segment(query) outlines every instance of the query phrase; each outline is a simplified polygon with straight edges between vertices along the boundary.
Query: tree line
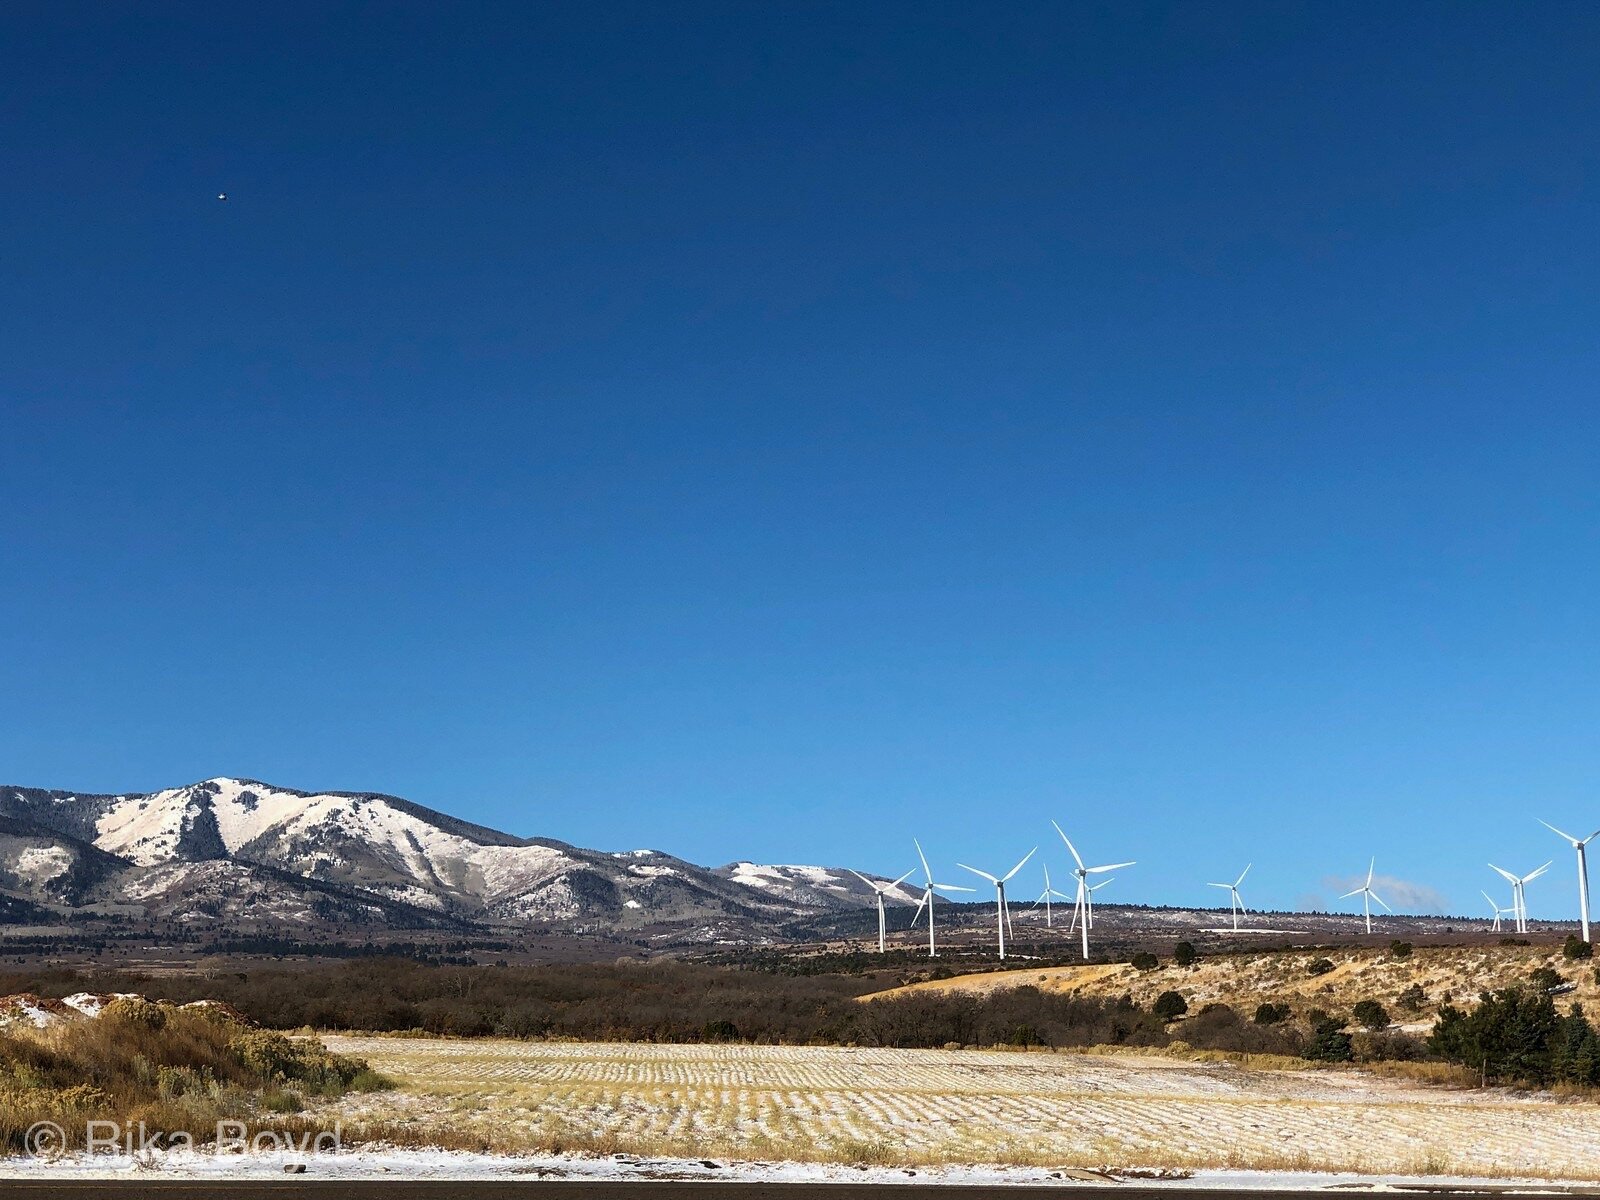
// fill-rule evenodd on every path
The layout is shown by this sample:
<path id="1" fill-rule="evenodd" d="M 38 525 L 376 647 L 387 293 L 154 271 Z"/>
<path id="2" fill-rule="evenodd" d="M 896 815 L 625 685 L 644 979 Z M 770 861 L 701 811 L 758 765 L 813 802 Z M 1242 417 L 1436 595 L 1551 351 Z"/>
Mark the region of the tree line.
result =
<path id="1" fill-rule="evenodd" d="M 54 971 L 0 975 L 0 993 L 28 992 L 57 998 L 77 991 L 128 992 L 175 1001 L 219 999 L 266 1028 L 407 1031 L 438 1035 L 655 1042 L 727 1041 L 935 1048 L 949 1045 L 1075 1047 L 1106 1045 L 1162 1047 L 1178 1041 L 1203 1049 L 1345 1058 L 1371 1051 L 1366 1043 L 1354 1048 L 1341 1020 L 1320 1012 L 1258 1011 L 1250 1018 L 1223 1004 L 1210 1004 L 1193 1013 L 1175 991 L 1145 1007 L 1128 998 L 1090 998 L 1024 986 L 984 993 L 920 990 L 864 1001 L 875 982 L 852 975 L 780 975 L 675 962 L 474 967 L 428 965 L 408 960 L 359 958 L 320 966 L 221 970 L 208 975 L 149 975 L 133 972 Z"/>

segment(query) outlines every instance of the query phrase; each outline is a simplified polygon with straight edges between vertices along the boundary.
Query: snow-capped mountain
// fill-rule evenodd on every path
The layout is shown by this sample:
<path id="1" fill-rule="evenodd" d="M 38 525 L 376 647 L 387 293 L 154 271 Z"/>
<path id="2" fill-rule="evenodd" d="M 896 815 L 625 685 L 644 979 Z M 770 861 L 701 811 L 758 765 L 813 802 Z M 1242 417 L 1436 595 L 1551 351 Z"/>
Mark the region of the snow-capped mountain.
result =
<path id="1" fill-rule="evenodd" d="M 803 866 L 764 866 L 743 861 L 711 870 L 654 850 L 598 852 L 543 838 L 523 838 L 475 825 L 396 797 L 373 793 L 303 792 L 244 779 L 220 778 L 152 793 L 105 795 L 0 786 L 0 902 L 138 912 L 160 917 L 305 925 L 331 921 L 408 927 L 466 923 L 569 929 L 695 926 L 711 937 L 774 928 L 806 916 L 859 909 L 874 902 L 871 888 L 849 870 Z M 901 885 L 888 894 L 892 901 L 915 904 L 918 894 Z"/>

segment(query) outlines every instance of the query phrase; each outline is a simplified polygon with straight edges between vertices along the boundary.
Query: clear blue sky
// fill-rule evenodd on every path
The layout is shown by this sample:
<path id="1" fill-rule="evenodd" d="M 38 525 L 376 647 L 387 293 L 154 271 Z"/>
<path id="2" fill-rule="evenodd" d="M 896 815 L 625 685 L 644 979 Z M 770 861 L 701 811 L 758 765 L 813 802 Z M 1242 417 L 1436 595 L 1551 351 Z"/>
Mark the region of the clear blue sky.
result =
<path id="1" fill-rule="evenodd" d="M 0 571 L 0 779 L 30 785 L 128 791 L 235 773 L 304 788 L 384 789 L 507 829 L 611 848 L 654 845 L 697 860 L 837 861 L 898 874 L 918 834 L 941 861 L 1007 866 L 1062 821 L 1094 857 L 1138 857 L 1117 897 L 1188 903 L 1253 859 L 1251 901 L 1290 905 L 1367 864 L 1477 912 L 1488 859 L 1558 866 L 1528 893 L 1536 914 L 1573 910 L 1570 853 L 1533 821 L 1600 826 L 1600 142 L 1600 8 L 1586 4 L 501 4 L 69 5 L 10 7 L 0 73 L 0 401 L 5 443 Z"/>

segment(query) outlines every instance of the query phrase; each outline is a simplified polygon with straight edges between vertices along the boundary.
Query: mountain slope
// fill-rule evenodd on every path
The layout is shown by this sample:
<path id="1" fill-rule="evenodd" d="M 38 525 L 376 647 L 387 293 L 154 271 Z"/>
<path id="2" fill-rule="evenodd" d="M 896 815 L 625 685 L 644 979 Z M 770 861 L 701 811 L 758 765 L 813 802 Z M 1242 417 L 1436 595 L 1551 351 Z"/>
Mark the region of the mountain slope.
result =
<path id="1" fill-rule="evenodd" d="M 99 883 L 128 869 L 129 862 L 70 835 L 49 829 L 30 819 L 0 815 L 0 888 L 38 903 L 79 904 Z"/>
<path id="2" fill-rule="evenodd" d="M 652 849 L 603 853 L 548 839 L 516 837 L 380 793 L 305 792 L 226 776 L 152 793 L 94 794 L 0 786 L 0 887 L 15 878 L 27 900 L 132 904 L 184 919 L 270 920 L 304 924 L 338 920 L 411 926 L 432 921 L 522 925 L 553 929 L 689 928 L 702 941 L 756 937 L 808 913 L 844 912 L 876 903 L 871 888 L 847 870 L 799 866 L 765 867 L 745 861 L 710 870 Z M 917 894 L 901 885 L 888 893 L 892 902 L 915 903 Z M 14 849 L 7 851 L 7 829 L 16 829 Z"/>

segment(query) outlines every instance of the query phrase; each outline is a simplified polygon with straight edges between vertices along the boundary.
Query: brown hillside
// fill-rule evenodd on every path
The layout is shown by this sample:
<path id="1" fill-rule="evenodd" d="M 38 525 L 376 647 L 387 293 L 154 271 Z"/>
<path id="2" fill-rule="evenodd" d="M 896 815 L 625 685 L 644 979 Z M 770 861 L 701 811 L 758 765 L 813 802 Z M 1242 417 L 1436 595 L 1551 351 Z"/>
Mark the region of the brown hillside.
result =
<path id="1" fill-rule="evenodd" d="M 1141 972 L 1130 964 L 1092 964 L 1080 967 L 1024 968 L 925 981 L 870 994 L 865 1000 L 926 990 L 983 992 L 1029 985 L 1043 990 L 1112 998 L 1127 994 L 1142 1005 L 1148 1005 L 1162 992 L 1173 989 L 1185 997 L 1192 1012 L 1205 1003 L 1225 1002 L 1247 1014 L 1262 1002 L 1287 1003 L 1298 1013 L 1315 1006 L 1334 1012 L 1347 1012 L 1357 1001 L 1373 997 L 1385 1006 L 1398 1024 L 1430 1024 L 1441 1002 L 1472 1002 L 1480 992 L 1527 982 L 1533 969 L 1547 965 L 1578 986 L 1575 992 L 1557 998 L 1563 1007 L 1575 999 L 1591 1012 L 1600 1012 L 1600 993 L 1592 961 L 1569 962 L 1550 946 L 1479 946 L 1475 947 L 1418 947 L 1407 957 L 1397 957 L 1388 950 L 1363 947 L 1209 956 L 1184 969 L 1165 959 L 1159 969 Z M 1399 1005 L 1400 995 L 1418 984 L 1427 998 L 1419 1011 L 1410 1011 Z M 1321 957 L 1334 962 L 1334 970 L 1316 977 L 1308 973 L 1308 964 Z"/>

